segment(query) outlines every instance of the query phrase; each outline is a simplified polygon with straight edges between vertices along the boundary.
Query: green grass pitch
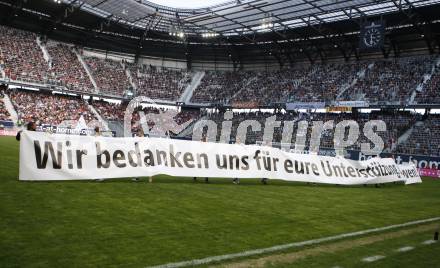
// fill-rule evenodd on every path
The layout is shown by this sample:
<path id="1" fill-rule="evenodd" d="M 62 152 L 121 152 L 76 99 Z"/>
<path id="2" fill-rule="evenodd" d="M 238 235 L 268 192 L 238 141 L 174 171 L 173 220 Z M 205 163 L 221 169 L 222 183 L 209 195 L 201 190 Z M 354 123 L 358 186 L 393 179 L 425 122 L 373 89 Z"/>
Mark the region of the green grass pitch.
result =
<path id="1" fill-rule="evenodd" d="M 231 253 L 289 243 L 440 216 L 440 180 L 425 179 L 423 184 L 407 186 L 401 185 L 387 185 L 381 188 L 367 187 L 314 186 L 301 183 L 270 181 L 268 185 L 263 185 L 257 180 L 243 180 L 238 186 L 225 179 L 213 179 L 210 184 L 194 182 L 189 178 L 156 177 L 153 184 L 145 181 L 115 180 L 100 182 L 18 182 L 18 142 L 13 138 L 1 137 L 0 144 L 0 267 L 143 267 Z M 406 263 L 420 264 L 424 258 L 433 254 L 439 256 L 438 251 L 418 249 L 404 256 L 410 260 L 398 264 L 400 268 Z M 362 252 L 348 252 L 337 256 L 345 266 L 357 265 L 353 256 L 362 257 Z M 329 267 L 338 265 L 333 256 L 323 255 L 316 259 Z M 386 259 L 375 264 L 388 268 L 393 259 Z M 306 258 L 298 263 L 305 267 L 310 266 L 314 262 Z M 419 237 L 408 237 L 408 241 L 415 241 Z M 440 260 L 437 256 L 436 263 L 440 268 Z M 376 248 L 384 247 L 383 241 Z"/>

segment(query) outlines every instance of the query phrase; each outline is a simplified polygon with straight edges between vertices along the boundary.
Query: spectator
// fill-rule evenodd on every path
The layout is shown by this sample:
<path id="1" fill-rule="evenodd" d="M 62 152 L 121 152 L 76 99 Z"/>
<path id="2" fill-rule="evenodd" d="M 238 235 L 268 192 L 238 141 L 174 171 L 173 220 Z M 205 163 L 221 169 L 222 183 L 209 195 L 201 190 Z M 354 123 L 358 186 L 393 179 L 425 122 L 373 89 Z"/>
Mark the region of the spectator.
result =
<path id="1" fill-rule="evenodd" d="M 33 121 L 41 125 L 43 124 L 48 125 L 59 125 L 61 122 L 71 120 L 78 121 L 82 115 L 86 122 L 89 122 L 96 119 L 88 108 L 88 106 L 86 102 L 80 99 L 73 97 L 61 95 L 56 95 L 27 91 L 15 91 L 10 94 L 12 102 L 18 114 L 20 120 L 27 121 Z"/>
<path id="2" fill-rule="evenodd" d="M 67 45 L 53 42 L 48 42 L 46 45 L 48 53 L 51 57 L 51 64 L 52 66 L 50 70 L 55 80 L 62 85 L 66 86 L 70 90 L 86 92 L 93 92 L 94 88 L 84 68 L 73 51 L 73 48 Z"/>

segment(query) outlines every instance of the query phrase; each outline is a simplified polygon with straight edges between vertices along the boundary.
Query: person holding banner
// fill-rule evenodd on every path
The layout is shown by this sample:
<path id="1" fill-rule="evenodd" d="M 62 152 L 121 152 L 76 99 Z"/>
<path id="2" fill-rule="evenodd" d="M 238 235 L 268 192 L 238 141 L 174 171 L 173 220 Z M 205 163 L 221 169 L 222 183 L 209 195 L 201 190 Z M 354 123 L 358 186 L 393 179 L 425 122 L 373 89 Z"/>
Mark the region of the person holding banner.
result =
<path id="1" fill-rule="evenodd" d="M 136 135 L 138 137 L 144 138 L 146 136 L 142 127 L 140 127 Z M 148 182 L 151 183 L 153 183 L 153 176 L 149 176 L 148 178 Z M 140 179 L 139 178 L 135 178 L 136 181 Z"/>
<path id="2" fill-rule="evenodd" d="M 97 137 L 102 136 L 100 129 L 97 125 L 94 129 L 95 133 L 96 138 Z"/>
<path id="3" fill-rule="evenodd" d="M 233 178 L 232 182 L 235 184 L 240 184 L 239 178 Z M 241 142 L 239 138 L 237 136 L 236 142 L 235 140 L 235 144 L 241 144 Z"/>
<path id="4" fill-rule="evenodd" d="M 203 134 L 201 141 L 203 142 L 207 142 L 207 138 L 206 134 L 207 133 Z M 209 178 L 207 177 L 205 177 L 205 183 L 209 183 Z M 197 181 L 197 177 L 193 177 L 193 181 L 195 182 Z"/>
<path id="5" fill-rule="evenodd" d="M 261 181 L 262 184 L 267 185 L 268 178 L 262 178 Z M 264 146 L 272 147 L 270 142 L 266 141 L 263 145 Z"/>
<path id="6" fill-rule="evenodd" d="M 102 135 L 99 127 L 97 125 L 94 129 L 95 133 L 95 137 L 100 137 Z M 94 181 L 98 182 L 102 182 L 105 180 L 103 179 L 97 179 Z"/>
<path id="7" fill-rule="evenodd" d="M 31 121 L 27 124 L 27 131 L 36 131 L 36 129 L 37 127 L 35 122 Z M 22 130 L 18 132 L 16 136 L 16 140 L 19 141 L 20 141 L 21 137 Z"/>
<path id="8" fill-rule="evenodd" d="M 203 169 L 203 174 L 219 178 L 268 178 L 289 181 L 347 185 L 376 184 L 400 181 L 406 184 L 422 183 L 422 181 L 415 165 L 411 164 L 398 164 L 390 158 L 375 158 L 359 161 L 326 156 L 297 154 L 285 152 L 279 149 L 259 148 L 255 146 L 243 146 L 211 143 L 207 146 L 199 146 L 204 144 L 180 140 L 151 138 L 147 144 L 136 144 L 140 138 L 123 138 L 80 136 L 50 135 L 41 132 L 25 131 L 21 134 L 20 147 L 19 181 L 51 181 L 74 180 L 90 180 L 133 177 L 142 176 L 153 176 L 158 171 L 150 168 L 153 164 L 159 168 L 163 167 L 162 174 L 174 177 L 197 177 Z M 218 164 L 219 155 L 223 155 L 225 160 Z M 89 153 L 84 152 L 85 148 L 90 148 Z M 195 159 L 189 162 L 184 159 Z M 138 161 L 134 161 L 132 157 L 136 157 Z M 188 158 L 183 155 L 193 155 Z M 74 153 L 77 157 L 73 158 Z M 140 152 L 141 156 L 137 157 Z"/>

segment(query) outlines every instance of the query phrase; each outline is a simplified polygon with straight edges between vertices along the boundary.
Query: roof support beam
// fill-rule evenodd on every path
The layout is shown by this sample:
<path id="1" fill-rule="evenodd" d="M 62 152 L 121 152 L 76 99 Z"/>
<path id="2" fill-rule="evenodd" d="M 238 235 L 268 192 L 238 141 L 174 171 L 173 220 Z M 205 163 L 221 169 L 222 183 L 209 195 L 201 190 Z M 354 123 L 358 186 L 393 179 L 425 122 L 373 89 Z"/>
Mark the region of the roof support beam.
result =
<path id="1" fill-rule="evenodd" d="M 151 19 L 149 21 L 145 29 L 139 37 L 139 40 L 138 45 L 136 51 L 135 58 L 135 62 L 137 62 L 140 56 L 143 46 L 145 40 L 148 36 L 149 33 L 152 28 L 154 28 L 156 16 L 156 12 Z M 161 22 L 162 17 L 160 17 L 156 24 L 156 25 Z"/>
<path id="2" fill-rule="evenodd" d="M 411 23 L 413 26 L 424 40 L 431 54 L 435 53 L 434 52 L 434 49 L 432 43 L 431 35 L 431 31 L 428 29 L 426 25 L 429 25 L 424 18 L 422 18 L 419 14 L 415 12 L 416 8 L 415 7 L 412 3 L 407 0 L 405 0 L 405 3 L 411 8 L 409 9 L 404 9 L 403 5 L 402 0 L 398 1 L 394 0 L 392 0 L 393 4 L 398 8 L 400 13 L 405 15 Z M 425 21 L 425 26 L 423 26 L 423 21 Z"/>
<path id="3" fill-rule="evenodd" d="M 94 5 L 93 6 L 93 7 L 97 7 L 104 3 L 108 1 L 109 0 L 101 0 L 101 1 Z"/>
<path id="4" fill-rule="evenodd" d="M 22 9 L 25 2 L 24 0 L 16 0 L 18 1 L 13 1 L 13 2 L 10 7 L 11 9 L 11 11 L 8 16 L 5 17 L 4 20 L 7 24 L 11 23 Z"/>
<path id="5" fill-rule="evenodd" d="M 63 23 L 69 18 L 71 18 L 74 14 L 78 12 L 85 3 L 86 2 L 78 3 L 80 1 L 76 0 L 75 0 L 70 3 L 69 2 L 66 6 L 62 7 L 62 9 L 59 13 L 54 19 L 51 27 L 49 27 L 46 29 L 46 34 L 49 35 L 57 26 L 62 24 Z"/>
<path id="6" fill-rule="evenodd" d="M 308 25 L 309 28 L 313 30 L 320 36 L 321 36 L 330 43 L 336 48 L 340 51 L 343 56 L 345 60 L 348 60 L 347 55 L 344 49 L 344 47 L 341 43 L 334 41 L 334 39 L 327 34 L 328 30 L 324 31 L 323 32 L 322 27 L 320 28 L 310 23 L 310 20 L 301 19 Z"/>

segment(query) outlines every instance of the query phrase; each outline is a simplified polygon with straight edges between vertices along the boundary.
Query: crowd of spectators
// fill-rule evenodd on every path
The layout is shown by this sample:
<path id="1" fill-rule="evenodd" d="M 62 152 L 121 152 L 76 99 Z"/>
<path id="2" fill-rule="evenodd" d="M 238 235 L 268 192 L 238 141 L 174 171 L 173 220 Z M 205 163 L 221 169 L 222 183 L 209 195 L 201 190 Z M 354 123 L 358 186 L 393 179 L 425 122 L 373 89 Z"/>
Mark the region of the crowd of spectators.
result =
<path id="1" fill-rule="evenodd" d="M 389 101 L 404 103 L 408 101 L 416 88 L 432 70 L 437 56 L 421 55 L 399 58 L 361 61 L 356 63 L 345 63 L 315 64 L 311 66 L 302 66 L 275 71 L 243 71 L 231 72 L 207 71 L 200 84 L 193 94 L 192 103 L 241 103 L 252 102 L 256 105 L 290 101 L 299 102 L 316 102 L 335 100 L 342 89 L 349 88 L 342 97 L 346 100 Z M 0 33 L 4 38 L 0 38 L 0 66 L 6 76 L 14 80 L 21 80 L 35 82 L 57 83 L 78 91 L 91 92 L 93 86 L 85 70 L 70 47 L 65 44 L 60 44 L 50 41 L 43 43 L 47 48 L 49 59 L 45 60 L 43 51 L 38 44 L 36 34 L 0 25 Z M 144 65 L 140 66 L 133 64 L 92 57 L 87 57 L 85 60 L 101 92 L 121 96 L 131 87 L 125 68 L 129 69 L 133 82 L 139 95 L 144 95 L 151 98 L 172 101 L 177 101 L 193 78 L 191 72 Z M 430 103 L 440 101 L 438 92 L 440 84 L 439 65 L 432 76 L 416 97 L 416 103 Z"/>
<path id="2" fill-rule="evenodd" d="M 49 54 L 51 58 L 51 70 L 52 75 L 60 84 L 65 86 L 71 90 L 87 92 L 93 92 L 93 85 L 90 80 L 84 68 L 81 64 L 76 55 L 73 51 L 73 48 L 65 44 L 57 43 L 49 41 L 46 45 Z"/>
<path id="3" fill-rule="evenodd" d="M 386 124 L 388 130 L 378 133 L 385 145 L 384 152 L 393 152 L 436 156 L 440 156 L 440 115 L 422 116 L 408 112 L 390 111 L 378 111 L 370 113 L 313 113 L 283 112 L 274 113 L 264 112 L 233 112 L 231 141 L 234 142 L 239 124 L 246 120 L 257 120 L 263 128 L 256 131 L 249 130 L 243 143 L 249 144 L 262 143 L 266 119 L 275 115 L 277 121 L 281 122 L 280 126 L 274 128 L 273 142 L 277 143 L 289 141 L 294 145 L 297 137 L 298 122 L 306 120 L 309 124 L 306 135 L 306 150 L 308 149 L 314 121 L 333 121 L 335 125 L 343 120 L 354 120 L 358 122 L 361 132 L 360 138 L 348 149 L 360 149 L 360 143 L 371 142 L 362 133 L 363 125 L 370 120 L 383 120 Z M 51 125 L 58 125 L 65 121 L 72 120 L 76 121 L 83 117 L 86 122 L 93 121 L 95 117 L 84 100 L 71 96 L 51 94 L 40 92 L 17 90 L 12 90 L 8 92 L 21 122 L 33 121 L 38 124 Z M 105 120 L 110 120 L 123 122 L 126 104 L 114 104 L 102 101 L 97 101 L 92 104 Z M 167 112 L 164 108 L 145 107 L 134 111 L 132 119 L 132 133 L 138 133 L 141 129 L 139 112 L 142 111 L 146 114 L 157 114 Z M 199 110 L 181 110 L 174 118 L 175 122 L 179 125 L 191 120 L 198 120 L 201 116 Z M 334 140 L 334 129 L 324 131 L 320 143 L 320 149 L 330 149 L 335 147 Z M 210 119 L 215 121 L 219 127 L 224 120 L 224 112 L 210 112 L 202 119 Z M 293 135 L 286 140 L 283 133 L 287 121 L 293 121 Z M 9 120 L 9 114 L 1 100 L 0 105 L 0 120 Z M 397 144 L 398 138 L 412 127 L 412 133 L 403 143 Z M 154 120 L 147 120 L 149 130 L 154 128 Z M 218 129 L 216 141 L 220 140 L 220 129 Z M 169 137 L 179 133 L 168 133 Z"/>
<path id="4" fill-rule="evenodd" d="M 397 152 L 401 153 L 410 154 L 422 155 L 435 156 L 440 156 L 440 115 L 429 115 L 429 117 L 415 125 L 413 130 L 411 134 L 404 143 L 398 145 Z"/>
<path id="5" fill-rule="evenodd" d="M 367 68 L 366 71 L 365 76 L 357 82 L 353 89 L 353 90 L 364 95 L 364 99 L 371 102 L 386 101 L 405 103 L 409 101 L 412 93 L 423 80 L 425 74 L 429 73 L 431 71 L 435 58 L 432 56 L 413 56 L 415 57 L 410 57 L 394 59 L 387 59 L 375 61 L 371 68 Z"/>
<path id="6" fill-rule="evenodd" d="M 192 102 L 227 103 L 253 102 L 259 104 L 281 103 L 286 101 L 307 102 L 334 100 L 337 94 L 344 86 L 348 86 L 362 69 L 366 67 L 366 63 L 356 63 L 352 64 L 319 64 L 312 66 L 300 68 L 289 68 L 281 70 L 260 72 L 252 71 L 226 72 L 215 72 L 211 71 L 207 72 L 200 85 L 193 95 Z"/>
<path id="7" fill-rule="evenodd" d="M 180 125 L 191 120 L 196 120 L 200 118 L 200 111 L 196 110 L 181 110 L 176 116 L 174 119 L 178 125 Z M 178 134 L 177 132 L 176 134 Z"/>
<path id="8" fill-rule="evenodd" d="M 141 124 L 142 124 L 139 112 L 143 112 L 146 116 L 146 123 L 148 127 L 148 130 L 152 136 L 162 136 L 173 137 L 180 133 L 174 133 L 171 129 L 167 130 L 166 127 L 175 125 L 174 123 L 165 121 L 160 123 L 163 125 L 156 126 L 156 120 L 149 115 L 153 114 L 166 113 L 168 109 L 149 107 L 144 107 L 146 108 L 136 110 L 133 114 L 132 119 L 132 133 L 139 133 L 140 129 L 142 128 Z M 192 111 L 180 110 L 182 111 L 176 112 L 176 114 L 171 120 L 174 120 L 177 125 L 181 125 L 191 120 L 195 121 L 200 117 L 200 112 L 196 111 Z M 164 116 L 163 120 L 169 120 L 171 119 Z M 166 131 L 166 134 L 161 132 Z M 162 128 L 165 127 L 165 129 Z"/>
<path id="9" fill-rule="evenodd" d="M 152 99 L 156 99 L 172 101 L 177 101 L 178 99 L 183 93 L 186 88 L 191 82 L 192 77 L 191 73 L 184 70 L 177 70 L 145 65 L 138 66 L 134 64 L 126 64 L 130 70 L 133 81 L 137 87 L 137 91 L 138 95 L 146 96 Z"/>
<path id="10" fill-rule="evenodd" d="M 440 58 L 438 58 L 436 63 L 433 68 L 433 72 L 431 76 L 427 82 L 422 87 L 420 92 L 417 92 L 416 101 L 419 104 L 426 104 L 439 103 L 440 101 Z"/>
<path id="11" fill-rule="evenodd" d="M 10 120 L 10 115 L 4 104 L 3 98 L 4 96 L 2 91 L 0 91 L 0 121 L 5 121 Z"/>
<path id="12" fill-rule="evenodd" d="M 268 104 L 278 102 L 285 102 L 292 91 L 299 85 L 306 75 L 311 71 L 308 67 L 301 69 L 286 69 L 275 71 L 267 71 L 263 72 L 251 71 L 223 72 L 211 71 L 207 71 L 199 86 L 194 93 L 191 101 L 195 103 L 222 103 L 237 104 L 241 103 Z"/>
<path id="13" fill-rule="evenodd" d="M 350 85 L 360 72 L 365 69 L 367 64 L 363 62 L 358 63 L 334 64 L 319 64 L 315 65 L 294 90 L 290 92 L 290 101 L 303 102 L 319 102 L 335 100 L 338 93 L 342 91 L 345 87 L 349 87 Z"/>
<path id="14" fill-rule="evenodd" d="M 398 138 L 415 123 L 417 116 L 413 114 L 405 112 L 386 112 L 360 113 L 356 115 L 349 113 L 278 113 L 260 112 L 240 113 L 234 112 L 232 122 L 231 141 L 234 142 L 237 134 L 237 130 L 240 123 L 246 120 L 255 120 L 261 124 L 262 128 L 258 131 L 253 131 L 249 128 L 246 136 L 246 140 L 241 142 L 248 144 L 263 143 L 264 128 L 266 119 L 272 116 L 276 115 L 276 120 L 281 122 L 280 127 L 275 127 L 272 142 L 276 143 L 285 142 L 290 142 L 293 146 L 296 140 L 298 129 L 298 122 L 303 121 L 307 121 L 308 125 L 306 137 L 307 142 L 305 150 L 309 148 L 313 124 L 314 121 L 321 121 L 325 122 L 334 121 L 334 126 L 343 120 L 354 120 L 359 124 L 360 136 L 356 143 L 349 149 L 360 149 L 361 143 L 370 143 L 371 147 L 374 145 L 362 134 L 362 130 L 366 122 L 370 120 L 383 120 L 386 124 L 387 130 L 383 132 L 377 132 L 384 142 L 384 151 L 390 152 L 396 149 Z M 335 147 L 334 140 L 334 127 L 333 130 L 327 130 L 323 132 L 320 144 L 320 149 L 330 149 Z M 283 134 L 285 122 L 293 121 L 293 136 L 286 140 Z M 224 113 L 210 113 L 207 118 L 216 122 L 219 127 L 224 120 Z M 220 141 L 220 128 L 217 133 L 216 141 Z"/>
<path id="15" fill-rule="evenodd" d="M 0 24 L 0 35 L 2 36 L 0 39 L 0 61 L 6 76 L 7 77 L 13 80 L 20 80 L 32 82 L 47 82 L 52 78 L 49 71 L 49 66 L 43 56 L 43 53 L 37 43 L 37 35 L 33 33 L 19 30 L 13 28 L 2 26 Z"/>
<path id="16" fill-rule="evenodd" d="M 123 122 L 124 118 L 124 113 L 126 109 L 126 105 L 123 104 L 111 103 L 104 101 L 94 101 L 92 105 L 98 112 L 104 120 L 111 121 L 118 121 Z"/>
<path id="17" fill-rule="evenodd" d="M 130 83 L 121 62 L 114 61 L 109 59 L 101 59 L 94 57 L 85 57 L 84 59 L 89 68 L 96 83 L 101 93 L 104 93 L 113 95 L 120 96 L 124 95 L 125 91 L 131 88 Z"/>
<path id="18" fill-rule="evenodd" d="M 415 99 L 415 103 L 430 104 L 440 102 L 440 63 L 437 56 L 423 55 L 390 59 L 368 60 L 352 63 L 330 63 L 268 71 L 239 71 L 233 72 L 207 71 L 199 86 L 193 93 L 191 102 L 239 105 L 253 104 L 254 106 L 289 102 L 320 102 L 336 100 L 339 94 L 339 100 L 365 100 L 369 102 L 397 102 L 404 104 L 410 100 L 414 91 L 418 89 Z M 42 43 L 47 49 L 48 59 L 38 43 L 36 34 L 0 25 L 0 68 L 9 79 L 60 84 L 71 90 L 86 92 L 93 92 L 93 85 L 87 73 L 70 45 L 50 41 Z M 92 57 L 84 58 L 101 93 L 111 94 L 121 96 L 134 85 L 138 95 L 143 95 L 154 99 L 177 101 L 192 80 L 193 74 L 186 70 L 178 70 L 116 61 Z M 387 131 L 379 134 L 385 142 L 385 150 L 413 154 L 440 155 L 440 117 L 432 115 L 422 121 L 416 115 L 400 112 L 380 112 L 368 114 L 334 113 L 280 113 L 275 114 L 278 121 L 324 121 L 333 120 L 335 124 L 343 120 L 357 120 L 362 128 L 364 123 L 372 119 L 381 119 L 387 123 Z M 10 97 L 21 121 L 35 121 L 40 124 L 48 124 L 57 125 L 66 120 L 77 120 L 82 116 L 87 122 L 95 119 L 86 102 L 76 97 L 29 91 L 11 91 Z M 105 120 L 123 122 L 126 105 L 99 101 L 92 104 Z M 232 135 L 236 133 L 238 125 L 241 121 L 253 119 L 264 125 L 265 119 L 274 114 L 262 112 L 234 113 Z M 200 117 L 200 112 L 183 110 L 174 119 L 178 125 Z M 321 143 L 321 148 L 334 147 L 332 131 L 325 131 Z M 263 132 L 248 132 L 246 143 L 262 142 Z M 413 133 L 404 143 L 397 145 L 397 139 L 413 125 Z M 139 115 L 140 109 L 133 113 L 132 128 L 133 132 L 139 132 Z M 10 116 L 2 101 L 0 101 L 0 120 L 8 120 Z M 221 124 L 224 113 L 211 113 L 207 117 Z M 275 129 L 274 142 L 281 142 L 283 125 Z M 143 108 L 144 113 L 158 113 L 166 111 L 153 108 Z M 353 148 L 359 148 L 359 143 L 367 141 L 365 137 L 361 137 Z M 311 126 L 306 134 L 310 137 Z M 418 87 L 424 81 L 423 87 Z M 152 127 L 152 121 L 147 124 Z M 295 142 L 293 135 L 291 142 Z"/>
<path id="19" fill-rule="evenodd" d="M 119 104 L 111 103 L 103 101 L 93 102 L 93 106 L 98 112 L 104 120 L 111 121 L 117 121 L 123 125 L 125 113 L 127 106 L 126 104 Z M 138 133 L 141 128 L 140 121 L 140 117 L 139 112 L 142 111 L 146 114 L 156 114 L 163 113 L 168 110 L 164 108 L 144 107 L 145 108 L 138 108 L 133 112 L 131 126 L 132 124 L 132 133 Z M 197 120 L 200 116 L 200 112 L 197 110 L 180 110 L 177 114 L 173 119 L 177 125 L 181 125 L 190 120 Z M 152 120 L 148 120 L 147 122 L 149 130 L 154 127 L 154 123 Z M 171 134 L 178 134 L 180 133 L 169 133 Z"/>
<path id="20" fill-rule="evenodd" d="M 242 72 L 244 71 L 231 72 L 229 71 L 225 72 L 207 71 L 200 84 L 193 94 L 191 101 L 195 103 L 226 103 L 238 92 L 245 87 L 255 79 L 255 72 Z"/>
<path id="21" fill-rule="evenodd" d="M 286 102 L 288 97 L 302 82 L 310 72 L 310 68 L 292 69 L 291 68 L 269 72 L 262 72 L 254 73 L 240 91 L 232 97 L 232 102 L 253 102 L 261 104 L 282 103 Z"/>
<path id="22" fill-rule="evenodd" d="M 286 69 L 275 71 L 258 72 L 252 71 L 226 72 L 207 72 L 200 85 L 193 94 L 192 102 L 213 103 L 256 102 L 260 104 L 266 104 L 289 101 L 296 102 L 322 102 L 335 100 L 339 93 L 346 93 L 342 95 L 343 100 L 359 100 L 359 96 L 364 100 L 371 102 L 386 101 L 405 103 L 410 99 L 412 93 L 423 80 L 424 76 L 432 70 L 435 57 L 431 56 L 415 56 L 406 58 L 365 61 L 353 63 L 316 64 L 310 67 L 304 67 L 300 69 Z M 426 90 L 428 97 L 437 93 L 439 76 L 435 74 Z"/>
<path id="23" fill-rule="evenodd" d="M 86 123 L 96 119 L 93 114 L 89 109 L 87 103 L 83 100 L 77 97 L 62 95 L 49 94 L 38 92 L 19 90 L 21 91 L 11 91 L 9 95 L 17 113 L 20 121 L 25 122 L 33 121 L 41 125 L 59 125 L 64 121 L 76 121 L 83 117 Z"/>

